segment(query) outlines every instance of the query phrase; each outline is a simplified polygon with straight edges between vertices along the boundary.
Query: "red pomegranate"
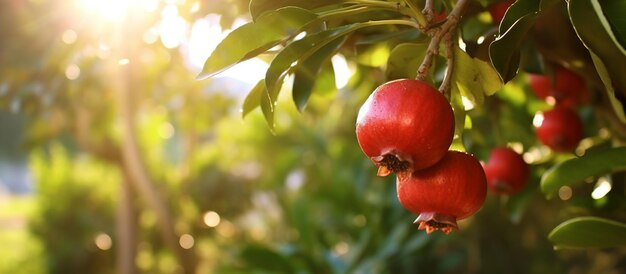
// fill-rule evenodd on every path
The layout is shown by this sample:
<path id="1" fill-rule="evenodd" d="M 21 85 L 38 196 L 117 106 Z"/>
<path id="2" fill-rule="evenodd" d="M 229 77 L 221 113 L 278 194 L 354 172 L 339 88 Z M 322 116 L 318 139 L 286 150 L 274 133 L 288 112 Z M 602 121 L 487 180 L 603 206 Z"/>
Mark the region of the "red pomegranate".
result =
<path id="1" fill-rule="evenodd" d="M 437 90 L 425 82 L 417 80 L 402 79 L 385 83 L 377 88 L 360 108 L 356 123 L 356 133 L 359 145 L 363 151 L 379 168 L 378 175 L 385 176 L 395 171 L 400 177 L 412 171 L 425 168 L 433 165 L 441 159 L 447 151 L 452 141 L 454 133 L 454 118 L 452 108 L 444 96 Z"/>
<path id="2" fill-rule="evenodd" d="M 402 178 L 398 177 L 396 181 L 397 192 L 400 203 L 407 209 L 418 216 L 414 223 L 419 224 L 419 229 L 425 229 L 428 234 L 438 229 L 447 234 L 458 228 L 456 221 L 470 216 L 480 209 L 485 200 L 487 187 L 485 174 L 481 165 L 473 156 L 460 151 L 448 151 L 441 161 L 429 168 L 412 172 L 409 177 Z"/>
<path id="3" fill-rule="evenodd" d="M 491 191 L 497 194 L 502 194 L 511 195 L 520 192 L 527 184 L 529 177 L 529 169 L 528 165 L 520 154 L 509 148 L 505 147 L 497 147 L 492 150 L 490 154 L 489 161 L 483 166 L 486 177 L 488 186 Z"/>
<path id="4" fill-rule="evenodd" d="M 583 125 L 581 120 L 577 113 L 568 108 L 558 106 L 553 109 L 538 115 L 542 115 L 543 117 L 538 119 L 538 124 L 536 130 L 537 137 L 543 144 L 558 152 L 569 152 L 576 148 L 583 135 Z"/>
<path id="5" fill-rule="evenodd" d="M 547 75 L 531 74 L 529 76 L 529 84 L 537 97 L 544 100 L 550 97 L 554 98 L 556 104 L 568 107 L 571 107 L 583 104 L 589 101 L 589 94 L 584 79 L 572 71 L 561 66 L 555 66 L 553 77 Z"/>
<path id="6" fill-rule="evenodd" d="M 504 0 L 506 1 L 498 2 L 490 6 L 488 10 L 491 16 L 494 23 L 499 24 L 502 20 L 505 15 L 506 12 L 509 7 L 515 1 Z"/>
<path id="7" fill-rule="evenodd" d="M 441 10 L 443 11 L 437 12 L 435 11 L 433 15 L 433 20 L 434 22 L 438 22 L 442 21 L 448 17 L 447 12 L 445 10 Z"/>

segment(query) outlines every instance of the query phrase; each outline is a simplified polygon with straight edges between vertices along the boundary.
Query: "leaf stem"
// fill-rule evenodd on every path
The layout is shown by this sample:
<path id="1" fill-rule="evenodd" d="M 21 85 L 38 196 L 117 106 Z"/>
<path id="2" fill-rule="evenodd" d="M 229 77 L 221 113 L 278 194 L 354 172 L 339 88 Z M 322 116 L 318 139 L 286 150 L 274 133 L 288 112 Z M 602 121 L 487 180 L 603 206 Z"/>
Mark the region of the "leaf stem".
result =
<path id="1" fill-rule="evenodd" d="M 409 0 L 404 0 L 404 1 L 409 7 L 412 12 L 414 17 L 420 26 L 419 30 L 420 29 L 424 29 L 428 26 L 429 22 L 429 20 L 425 17 L 423 13 L 419 8 L 413 1 Z"/>
<path id="2" fill-rule="evenodd" d="M 420 28 L 419 24 L 414 21 L 403 19 L 389 19 L 391 20 L 386 20 L 370 21 L 363 23 L 369 26 L 386 25 L 404 25 L 419 29 Z"/>
<path id="3" fill-rule="evenodd" d="M 325 12 L 322 12 L 318 13 L 319 17 L 322 18 L 326 19 L 331 18 L 338 16 L 343 16 L 341 17 L 357 14 L 363 12 L 369 11 L 370 10 L 367 6 L 363 6 L 353 5 L 355 6 L 351 6 L 343 8 L 333 10 Z"/>

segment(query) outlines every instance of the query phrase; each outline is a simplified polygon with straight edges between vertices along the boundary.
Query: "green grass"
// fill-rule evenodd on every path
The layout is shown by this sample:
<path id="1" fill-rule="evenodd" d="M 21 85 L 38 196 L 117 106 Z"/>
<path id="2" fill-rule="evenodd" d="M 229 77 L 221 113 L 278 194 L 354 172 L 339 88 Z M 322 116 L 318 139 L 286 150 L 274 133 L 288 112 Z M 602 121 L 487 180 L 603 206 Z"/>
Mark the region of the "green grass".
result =
<path id="1" fill-rule="evenodd" d="M 35 201 L 33 196 L 11 196 L 4 198 L 0 198 L 0 259 L 0 273 L 31 274 L 44 273 L 43 263 L 40 243 L 32 235 L 28 229 L 28 218 L 35 206 Z"/>

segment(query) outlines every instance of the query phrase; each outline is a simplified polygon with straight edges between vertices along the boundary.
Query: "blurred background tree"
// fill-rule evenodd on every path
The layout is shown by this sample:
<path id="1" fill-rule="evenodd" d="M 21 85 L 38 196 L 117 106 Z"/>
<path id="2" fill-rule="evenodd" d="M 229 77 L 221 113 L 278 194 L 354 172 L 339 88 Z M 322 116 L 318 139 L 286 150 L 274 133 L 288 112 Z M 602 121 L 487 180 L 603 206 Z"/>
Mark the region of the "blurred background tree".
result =
<path id="1" fill-rule="evenodd" d="M 587 183 L 559 186 L 557 199 L 546 199 L 540 188 L 541 177 L 552 167 L 576 156 L 553 153 L 535 139 L 533 124 L 534 113 L 552 107 L 531 92 L 526 72 L 516 75 L 494 95 L 469 101 L 454 111 L 464 120 L 463 137 L 455 143 L 485 161 L 494 145 L 508 145 L 521 150 L 532 169 L 531 183 L 521 193 L 508 198 L 489 194 L 484 207 L 473 217 L 460 222 L 460 230 L 450 235 L 423 233 L 412 224 L 413 216 L 398 204 L 393 177 L 377 178 L 374 165 L 360 151 L 353 132 L 358 108 L 378 85 L 393 78 L 412 77 L 422 56 L 398 45 L 415 41 L 424 50 L 428 38 L 415 29 L 387 25 L 355 30 L 348 34 L 310 84 L 310 95 L 282 91 L 270 116 L 255 87 L 280 47 L 273 48 L 208 80 L 195 80 L 213 49 L 230 32 L 266 12 L 294 4 L 321 14 L 341 9 L 335 1 L 320 1 L 308 4 L 301 1 L 207 1 L 77 1 L 11 0 L 0 2 L 0 141 L 0 177 L 3 182 L 22 181 L 13 188 L 8 182 L 0 204 L 0 249 L 0 272 L 7 273 L 619 273 L 626 271 L 626 249 L 619 247 L 555 251 L 547 237 L 556 225 L 574 217 L 594 215 L 624 222 L 624 173 L 588 178 Z M 554 7 L 537 19 L 536 25 L 548 24 L 555 27 L 532 29 L 530 41 L 522 45 L 522 66 L 525 71 L 540 72 L 545 61 L 564 62 L 580 55 L 590 65 L 590 56 L 577 38 L 560 43 L 546 40 L 556 28 L 571 29 L 565 2 L 549 1 Z M 612 102 L 603 91 L 601 76 L 590 66 L 582 66 L 594 96 L 591 104 L 580 109 L 587 138 L 580 144 L 577 155 L 624 144 L 624 125 L 606 104 L 619 102 L 620 89 Z M 486 44 L 494 39 L 498 27 L 487 11 L 491 1 L 470 1 L 461 31 L 471 57 L 488 60 Z M 361 0 L 352 2 L 385 7 L 326 21 L 328 29 L 373 20 L 405 18 L 397 13 L 409 7 L 402 2 Z M 443 57 L 436 60 L 431 82 L 440 82 L 446 66 Z M 605 181 L 613 187 L 602 195 L 589 195 Z M 437 10 L 450 10 L 454 2 L 436 2 Z M 511 12 L 509 18 L 518 19 L 526 14 Z M 559 18 L 564 25 L 548 23 Z M 618 21 L 615 33 L 623 33 Z"/>

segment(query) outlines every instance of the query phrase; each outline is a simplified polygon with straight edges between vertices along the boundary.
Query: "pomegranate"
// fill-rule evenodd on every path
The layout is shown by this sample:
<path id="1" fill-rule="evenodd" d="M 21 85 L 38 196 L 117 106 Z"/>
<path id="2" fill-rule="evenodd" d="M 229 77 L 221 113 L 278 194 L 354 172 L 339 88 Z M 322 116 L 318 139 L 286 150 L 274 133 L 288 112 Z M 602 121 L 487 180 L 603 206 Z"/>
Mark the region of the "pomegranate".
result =
<path id="1" fill-rule="evenodd" d="M 447 12 L 444 10 L 443 10 L 439 12 L 434 12 L 433 16 L 433 20 L 436 24 L 436 22 L 440 22 L 446 19 L 447 17 Z"/>
<path id="2" fill-rule="evenodd" d="M 448 151 L 442 160 L 433 166 L 426 169 L 415 171 L 405 178 L 397 177 L 396 182 L 398 199 L 405 208 L 418 216 L 414 223 L 419 224 L 419 229 L 425 229 L 428 234 L 438 229 L 447 234 L 458 228 L 456 221 L 470 216 L 480 209 L 485 200 L 487 188 L 486 179 L 482 166 L 473 156 L 460 151 Z"/>
<path id="3" fill-rule="evenodd" d="M 552 77 L 546 75 L 530 74 L 529 79 L 529 83 L 536 96 L 541 99 L 553 98 L 556 104 L 571 107 L 586 103 L 589 99 L 589 94 L 584 79 L 572 71 L 561 66 L 555 66 L 554 71 L 554 76 Z"/>
<path id="4" fill-rule="evenodd" d="M 506 0 L 508 1 L 497 2 L 490 6 L 488 10 L 491 16 L 494 23 L 499 24 L 502 20 L 505 15 L 506 12 L 510 5 L 512 5 L 513 1 L 510 1 Z"/>
<path id="5" fill-rule="evenodd" d="M 520 154 L 509 148 L 503 147 L 497 147 L 492 150 L 489 157 L 489 161 L 484 166 L 484 170 L 486 177 L 488 186 L 491 191 L 497 194 L 502 194 L 511 195 L 517 193 L 523 189 L 527 183 L 529 178 L 529 169 L 528 165 Z"/>
<path id="6" fill-rule="evenodd" d="M 539 140 L 545 145 L 558 152 L 567 152 L 571 151 L 576 147 L 583 136 L 583 124 L 576 112 L 568 108 L 558 106 L 553 109 L 543 113 L 538 113 L 535 118 L 536 132 Z"/>
<path id="7" fill-rule="evenodd" d="M 404 176 L 414 170 L 422 169 L 433 165 L 443 157 L 451 144 L 454 133 L 454 118 L 451 106 L 444 96 L 436 89 L 425 82 L 417 80 L 402 79 L 385 83 L 377 88 L 360 108 L 356 123 L 356 133 L 359 145 L 365 154 L 379 167 L 378 176 L 385 176 L 395 171 L 398 176 Z"/>

